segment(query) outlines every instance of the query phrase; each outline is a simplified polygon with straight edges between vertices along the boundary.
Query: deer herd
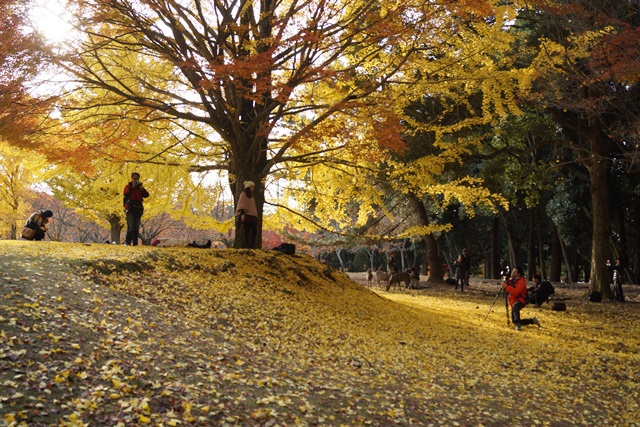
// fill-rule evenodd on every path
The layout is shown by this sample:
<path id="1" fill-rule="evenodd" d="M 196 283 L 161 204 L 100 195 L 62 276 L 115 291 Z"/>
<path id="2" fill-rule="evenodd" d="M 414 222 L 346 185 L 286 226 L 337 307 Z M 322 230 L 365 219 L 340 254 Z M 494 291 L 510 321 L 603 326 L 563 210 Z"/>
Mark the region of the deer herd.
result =
<path id="1" fill-rule="evenodd" d="M 373 280 L 375 276 L 376 285 L 379 286 L 386 285 L 385 290 L 389 291 L 391 287 L 396 288 L 397 285 L 401 289 L 413 289 L 418 287 L 419 279 L 419 274 L 417 270 L 410 268 L 402 272 L 385 272 L 379 267 L 374 273 L 371 268 L 367 270 L 367 286 L 370 287 L 373 285 Z"/>

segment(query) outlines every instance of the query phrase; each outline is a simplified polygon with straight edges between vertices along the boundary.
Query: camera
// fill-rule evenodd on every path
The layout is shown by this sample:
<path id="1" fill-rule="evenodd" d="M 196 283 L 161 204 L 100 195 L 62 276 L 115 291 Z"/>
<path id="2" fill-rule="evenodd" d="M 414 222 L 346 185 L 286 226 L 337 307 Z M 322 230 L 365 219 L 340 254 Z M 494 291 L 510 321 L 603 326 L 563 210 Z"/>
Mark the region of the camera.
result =
<path id="1" fill-rule="evenodd" d="M 510 279 L 511 275 L 511 270 L 509 266 L 506 266 L 505 269 L 500 272 L 500 276 L 501 275 L 503 281 L 506 281 Z"/>

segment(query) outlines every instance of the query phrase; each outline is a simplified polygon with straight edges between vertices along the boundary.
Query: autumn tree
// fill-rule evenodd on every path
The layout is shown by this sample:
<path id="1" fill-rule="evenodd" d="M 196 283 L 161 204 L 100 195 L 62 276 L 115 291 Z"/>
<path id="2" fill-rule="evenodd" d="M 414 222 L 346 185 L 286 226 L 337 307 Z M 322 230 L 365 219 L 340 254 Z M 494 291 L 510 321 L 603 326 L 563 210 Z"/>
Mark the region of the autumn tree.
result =
<path id="1" fill-rule="evenodd" d="M 41 115 L 48 109 L 48 101 L 36 98 L 31 92 L 32 83 L 36 76 L 44 67 L 43 41 L 36 32 L 29 30 L 29 23 L 28 12 L 32 2 L 23 0 L 0 0 L 0 138 L 12 145 L 37 147 L 31 138 L 37 130 Z"/>
<path id="2" fill-rule="evenodd" d="M 123 189 L 130 180 L 131 173 L 135 171 L 141 174 L 141 178 L 151 195 L 145 202 L 144 222 L 158 215 L 169 215 L 177 219 L 186 219 L 194 228 L 217 228 L 224 233 L 229 227 L 229 222 L 221 224 L 212 217 L 211 212 L 219 200 L 211 198 L 211 194 L 205 194 L 206 189 L 199 185 L 191 176 L 187 169 L 178 169 L 165 165 L 147 163 L 143 164 L 121 164 L 112 159 L 94 160 L 94 170 L 84 172 L 75 170 L 70 166 L 61 164 L 51 170 L 51 176 L 46 181 L 52 189 L 56 197 L 84 217 L 98 223 L 106 222 L 111 232 L 110 240 L 119 243 L 121 232 L 125 224 L 123 202 Z M 145 234 L 147 241 L 153 238 Z M 149 223 L 149 228 L 156 228 Z"/>
<path id="3" fill-rule="evenodd" d="M 366 154 L 369 146 L 395 145 L 399 140 L 390 136 L 398 127 L 385 128 L 388 116 L 380 109 L 357 129 L 362 138 L 331 139 L 332 135 L 350 136 L 342 129 L 323 126 L 326 119 L 341 114 L 348 115 L 381 99 L 380 91 L 398 75 L 414 52 L 430 47 L 422 38 L 451 30 L 449 24 L 461 11 L 486 8 L 485 2 L 458 2 L 431 4 L 420 2 L 383 2 L 328 0 L 319 2 L 258 0 L 241 2 L 164 1 L 152 0 L 140 4 L 121 0 L 97 0 L 93 1 L 69 1 L 75 28 L 85 36 L 72 41 L 55 60 L 81 87 L 73 87 L 74 91 L 101 89 L 105 97 L 92 99 L 94 105 L 118 105 L 121 114 L 111 113 L 114 121 L 123 114 L 151 124 L 172 123 L 174 140 L 161 152 L 148 153 L 147 161 L 165 153 L 198 155 L 186 165 L 197 171 L 217 170 L 226 172 L 231 193 L 237 198 L 246 179 L 257 183 L 258 214 L 262 217 L 267 177 L 279 168 L 328 161 L 341 162 L 341 152 Z M 63 103 L 60 108 L 73 108 L 75 103 Z"/>
<path id="4" fill-rule="evenodd" d="M 505 205 L 505 199 L 487 190 L 480 178 L 474 175 L 466 162 L 491 136 L 491 126 L 504 114 L 520 112 L 516 100 L 522 85 L 525 89 L 528 77 L 513 65 L 513 57 L 504 54 L 510 50 L 513 37 L 505 29 L 506 23 L 517 12 L 508 6 L 497 4 L 482 13 L 460 13 L 451 24 L 452 31 L 439 33 L 431 41 L 430 48 L 415 54 L 408 62 L 405 73 L 415 77 L 404 84 L 391 85 L 387 97 L 380 96 L 376 105 L 360 110 L 363 116 L 377 117 L 375 108 L 388 110 L 387 120 L 378 124 L 379 129 L 394 129 L 401 137 L 401 143 L 407 150 L 378 150 L 365 156 L 352 155 L 345 164 L 322 164 L 298 171 L 300 182 L 304 183 L 293 196 L 311 210 L 318 220 L 324 223 L 351 224 L 352 230 L 365 236 L 372 228 L 386 222 L 381 217 L 394 218 L 382 234 L 389 239 L 419 237 L 425 241 L 433 280 L 440 280 L 442 266 L 437 238 L 452 227 L 438 217 L 448 205 L 459 203 L 466 206 L 468 215 L 473 215 L 475 209 L 484 208 L 495 211 L 496 206 Z M 334 126 L 356 135 L 358 124 L 367 122 L 367 117 L 334 120 Z"/>
<path id="5" fill-rule="evenodd" d="M 0 234 L 7 235 L 12 239 L 20 237 L 19 231 L 30 213 L 31 205 L 29 201 L 36 195 L 33 185 L 37 183 L 39 177 L 46 164 L 42 157 L 27 150 L 12 146 L 0 138 Z"/>

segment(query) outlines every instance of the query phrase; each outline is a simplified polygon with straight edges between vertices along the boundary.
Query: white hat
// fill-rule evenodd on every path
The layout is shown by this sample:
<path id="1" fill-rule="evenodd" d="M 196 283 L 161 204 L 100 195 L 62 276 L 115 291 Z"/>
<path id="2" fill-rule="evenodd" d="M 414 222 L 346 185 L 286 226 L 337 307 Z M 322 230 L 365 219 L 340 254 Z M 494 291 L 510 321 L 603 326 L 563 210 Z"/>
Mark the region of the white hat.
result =
<path id="1" fill-rule="evenodd" d="M 254 187 L 255 187 L 255 183 L 251 181 L 244 181 L 244 188 L 246 189 L 253 186 Z"/>

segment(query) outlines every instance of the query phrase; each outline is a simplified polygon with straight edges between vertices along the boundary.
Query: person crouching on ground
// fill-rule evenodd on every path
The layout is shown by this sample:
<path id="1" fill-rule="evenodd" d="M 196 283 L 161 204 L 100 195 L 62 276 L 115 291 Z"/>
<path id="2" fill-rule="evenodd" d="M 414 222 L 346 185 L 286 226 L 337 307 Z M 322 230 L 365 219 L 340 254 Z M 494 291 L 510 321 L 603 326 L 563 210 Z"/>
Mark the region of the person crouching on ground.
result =
<path id="1" fill-rule="evenodd" d="M 48 229 L 48 224 L 50 220 L 53 216 L 53 212 L 49 210 L 34 212 L 27 220 L 25 224 L 25 227 L 35 230 L 32 240 L 39 241 L 43 240 Z"/>
<path id="2" fill-rule="evenodd" d="M 535 324 L 540 328 L 541 326 L 536 317 L 522 319 L 520 316 L 520 311 L 527 305 L 525 304 L 527 291 L 526 280 L 522 274 L 522 271 L 520 267 L 513 267 L 510 279 L 502 283 L 502 286 L 508 294 L 508 299 L 511 306 L 512 314 L 512 321 L 514 324 L 516 330 L 520 330 L 522 325 L 530 325 Z"/>
<path id="3" fill-rule="evenodd" d="M 544 302 L 548 301 L 550 296 L 555 293 L 554 287 L 550 282 L 546 280 L 542 280 L 542 275 L 536 272 L 533 277 L 534 286 L 529 288 L 527 294 L 527 303 L 534 303 L 536 307 L 540 307 Z"/>
<path id="4" fill-rule="evenodd" d="M 244 181 L 244 189 L 239 198 L 235 214 L 236 222 L 236 233 L 242 226 L 243 230 L 243 237 L 242 248 L 249 249 L 255 248 L 256 244 L 257 227 L 258 215 L 256 203 L 254 196 L 255 187 L 255 183 L 251 181 Z"/>

